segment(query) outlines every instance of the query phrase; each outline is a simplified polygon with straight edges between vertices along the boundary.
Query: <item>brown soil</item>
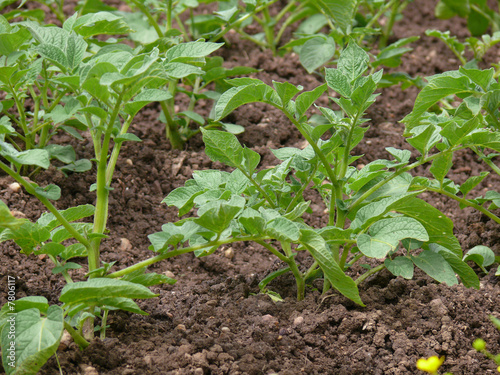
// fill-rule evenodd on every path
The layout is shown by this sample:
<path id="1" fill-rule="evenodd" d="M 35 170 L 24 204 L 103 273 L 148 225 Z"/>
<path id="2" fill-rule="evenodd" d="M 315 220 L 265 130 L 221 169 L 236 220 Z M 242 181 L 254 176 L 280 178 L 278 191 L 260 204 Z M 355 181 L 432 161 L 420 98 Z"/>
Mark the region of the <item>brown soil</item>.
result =
<path id="1" fill-rule="evenodd" d="M 484 337 L 493 353 L 500 353 L 500 334 L 487 319 L 489 314 L 499 314 L 500 284 L 492 269 L 488 275 L 481 274 L 481 291 L 437 284 L 423 273 L 417 271 L 414 280 L 408 281 L 383 272 L 360 286 L 361 297 L 368 307 L 362 308 L 334 293 L 323 299 L 317 290 L 308 289 L 305 301 L 296 302 L 293 277 L 285 275 L 271 284 L 271 289 L 281 294 L 285 302 L 273 303 L 268 296 L 258 294 L 257 283 L 278 265 L 268 252 L 252 244 L 233 245 L 234 258 L 226 257 L 223 249 L 208 257 L 199 259 L 189 254 L 157 264 L 149 269 L 158 273 L 172 271 L 178 280 L 177 285 L 152 287 L 158 298 L 138 303 L 150 316 L 133 315 L 123 312 L 110 313 L 106 340 L 95 339 L 84 352 L 72 344 L 57 353 L 64 374 L 104 374 L 340 374 L 418 374 L 415 364 L 418 358 L 434 355 L 447 356 L 442 369 L 458 375 L 494 373 L 494 363 L 472 349 L 471 344 L 476 337 Z M 178 220 L 176 211 L 160 203 L 168 193 L 185 182 L 194 170 L 222 167 L 211 162 L 204 153 L 201 139 L 194 138 L 184 151 L 171 150 L 164 138 L 164 127 L 157 121 L 158 107 L 151 104 L 135 121 L 132 131 L 144 141 L 140 144 L 125 144 L 115 174 L 109 212 L 110 238 L 105 241 L 102 257 L 105 262 L 116 261 L 115 269 L 126 267 L 151 256 L 147 234 L 159 231 L 162 224 Z M 404 58 L 402 69 L 412 75 L 429 75 L 458 68 L 458 62 L 442 43 L 424 35 L 428 28 L 448 30 L 462 38 L 467 36 L 464 20 L 455 19 L 447 21 L 434 20 L 434 0 L 417 0 L 405 10 L 405 23 L 396 24 L 394 39 L 420 34 L 421 39 L 413 44 L 414 50 Z M 383 147 L 407 147 L 401 135 L 404 126 L 397 122 L 411 110 L 417 89 L 386 88 L 369 112 L 371 128 L 355 151 L 365 155 L 359 164 L 388 156 Z M 255 104 L 242 107 L 229 117 L 232 122 L 245 126 L 246 130 L 238 139 L 262 155 L 262 167 L 276 162 L 268 147 L 299 146 L 303 140 L 279 112 L 264 105 Z M 58 276 L 52 275 L 50 260 L 21 255 L 15 245 L 3 243 L 1 247 L 0 284 L 7 285 L 7 276 L 17 277 L 17 297 L 40 294 L 55 304 L 64 285 Z M 255 76 L 267 82 L 287 80 L 311 90 L 322 82 L 320 77 L 306 74 L 295 55 L 275 58 L 251 44 L 236 40 L 223 54 L 228 65 L 245 65 L 263 69 Z M 480 244 L 490 246 L 500 255 L 500 229 L 491 220 L 471 210 L 460 210 L 456 203 L 429 193 L 425 198 L 454 220 L 456 234 L 465 250 Z M 94 202 L 95 196 L 88 191 L 94 172 L 65 177 L 54 168 L 37 176 L 38 184 L 56 183 L 62 188 L 62 198 L 56 203 L 59 209 Z M 13 210 L 21 211 L 29 219 L 36 220 L 44 210 L 41 204 L 24 192 L 15 193 L 7 187 L 11 180 L 0 176 L 0 197 Z M 456 155 L 449 177 L 460 183 L 486 169 L 470 152 L 463 152 Z M 500 177 L 485 179 L 476 190 L 478 194 L 500 186 Z M 92 144 L 83 142 L 74 146 L 81 157 L 92 158 Z M 56 361 L 53 357 L 42 369 L 41 374 L 59 374 Z M 318 204 L 310 222 L 324 222 Z M 496 50 L 487 56 L 488 62 L 496 62 L 498 58 Z M 83 269 L 72 272 L 75 281 L 83 278 Z M 70 137 L 60 136 L 58 142 L 71 142 Z M 6 303 L 6 293 L 0 293 L 0 304 Z"/>

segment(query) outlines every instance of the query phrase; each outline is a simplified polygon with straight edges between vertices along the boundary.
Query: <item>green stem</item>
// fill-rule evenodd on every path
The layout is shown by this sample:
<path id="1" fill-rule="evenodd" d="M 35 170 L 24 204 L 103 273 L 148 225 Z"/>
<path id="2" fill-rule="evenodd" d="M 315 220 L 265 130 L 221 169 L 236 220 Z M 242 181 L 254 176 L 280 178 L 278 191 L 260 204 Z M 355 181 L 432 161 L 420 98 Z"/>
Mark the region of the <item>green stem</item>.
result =
<path id="1" fill-rule="evenodd" d="M 106 338 L 106 330 L 107 318 L 109 311 L 110 310 L 105 309 L 103 315 L 103 317 L 101 323 L 100 335 L 100 339 L 103 340 Z"/>
<path id="2" fill-rule="evenodd" d="M 272 26 L 273 22 L 273 21 L 270 15 L 269 8 L 270 7 L 267 7 L 263 9 L 264 21 L 263 28 L 264 26 L 264 32 L 266 37 L 267 43 L 271 50 L 274 56 L 275 54 L 276 56 L 276 45 L 274 39 L 274 30 Z"/>
<path id="3" fill-rule="evenodd" d="M 238 168 L 249 180 L 264 197 L 268 203 L 269 203 L 272 208 L 277 208 L 277 206 L 272 200 L 269 195 L 265 192 L 253 177 L 245 171 L 242 167 L 238 167 Z"/>
<path id="4" fill-rule="evenodd" d="M 70 324 L 65 321 L 64 322 L 64 327 L 66 330 L 72 337 L 76 344 L 78 344 L 81 349 L 84 349 L 90 345 L 88 341 L 86 341 L 84 337 L 79 334 Z"/>
<path id="5" fill-rule="evenodd" d="M 249 13 L 248 13 L 232 23 L 228 25 L 217 34 L 210 39 L 209 41 L 211 42 L 215 42 L 222 38 L 225 34 L 227 34 L 230 30 L 235 29 L 240 25 L 246 20 L 250 18 L 264 9 L 279 1 L 280 0 L 271 0 L 271 1 L 261 6 L 256 8 L 253 12 Z"/>
<path id="6" fill-rule="evenodd" d="M 104 233 L 108 217 L 109 187 L 107 183 L 107 166 L 108 154 L 110 146 L 112 132 L 114 124 L 118 116 L 121 105 L 122 104 L 123 92 L 118 95 L 115 106 L 108 123 L 102 144 L 100 157 L 98 160 L 96 186 L 97 184 L 96 193 L 97 198 L 94 218 L 93 233 L 100 235 Z M 100 236 L 97 236 L 91 240 L 91 248 L 88 255 L 89 273 L 100 267 L 100 246 L 101 240 Z"/>
<path id="7" fill-rule="evenodd" d="M 319 265 L 317 261 L 314 261 L 312 265 L 309 268 L 304 275 L 304 281 L 311 277 L 311 276 L 316 270 L 318 266 Z"/>
<path id="8" fill-rule="evenodd" d="M 444 153 L 449 152 L 453 152 L 451 153 L 467 147 L 463 146 L 461 147 L 457 147 L 437 153 L 426 158 L 422 157 L 422 159 L 405 167 L 400 169 L 384 179 L 379 182 L 373 186 L 364 193 L 355 201 L 349 206 L 349 211 L 351 211 L 358 207 L 364 200 L 379 189 L 384 185 L 403 173 L 408 171 L 428 162 L 433 160 L 438 157 Z"/>
<path id="9" fill-rule="evenodd" d="M 256 242 L 260 240 L 265 240 L 270 238 L 266 237 L 260 237 L 249 236 L 245 237 L 237 238 L 232 238 L 224 240 L 213 241 L 203 244 L 191 246 L 184 248 L 173 250 L 163 254 L 155 256 L 135 264 L 131 266 L 121 270 L 108 275 L 105 277 L 112 278 L 116 278 L 121 277 L 166 259 L 184 254 L 195 251 L 236 242 L 252 241 Z"/>
<path id="10" fill-rule="evenodd" d="M 499 27 L 496 23 L 489 15 L 476 5 L 471 3 L 470 8 L 483 16 L 483 17 L 487 19 L 491 26 L 493 32 L 499 31 Z"/>
<path id="11" fill-rule="evenodd" d="M 471 147 L 471 148 L 481 159 L 484 162 L 497 174 L 500 175 L 500 169 L 497 165 L 493 163 L 491 159 L 488 159 L 486 155 L 479 149 L 476 147 Z"/>
<path id="12" fill-rule="evenodd" d="M 80 234 L 59 212 L 50 201 L 46 198 L 36 193 L 35 188 L 17 173 L 7 166 L 7 165 L 0 161 L 0 169 L 1 169 L 23 186 L 28 193 L 36 197 L 55 217 L 59 222 L 75 239 L 89 249 L 90 245 L 87 239 Z"/>
<path id="13" fill-rule="evenodd" d="M 169 141 L 173 149 L 182 149 L 184 146 L 184 142 L 179 132 L 178 126 L 174 121 L 170 113 L 170 110 L 167 102 L 164 101 L 159 103 L 165 116 L 167 124 L 166 125 L 166 137 Z"/>
<path id="14" fill-rule="evenodd" d="M 305 282 L 304 278 L 302 274 L 298 268 L 297 264 L 295 261 L 294 254 L 292 253 L 291 244 L 288 242 L 281 242 L 283 250 L 287 256 L 288 262 L 287 262 L 295 278 L 297 287 L 297 300 L 300 301 L 304 299 L 305 295 Z"/>
<path id="15" fill-rule="evenodd" d="M 394 25 L 395 20 L 398 13 L 399 7 L 398 1 L 394 1 L 392 5 L 391 13 L 388 21 L 385 28 L 384 29 L 383 34 L 380 40 L 379 45 L 379 49 L 383 49 L 387 44 L 390 34 Z"/>
<path id="16" fill-rule="evenodd" d="M 382 264 L 369 270 L 365 273 L 359 277 L 355 280 L 355 284 L 358 285 L 368 278 L 370 276 L 379 272 L 386 267 L 384 266 L 386 265 Z"/>
<path id="17" fill-rule="evenodd" d="M 349 245 L 344 245 L 344 246 L 341 258 L 339 264 L 340 268 L 343 269 L 344 269 L 345 264 L 349 253 L 353 245 L 354 244 L 347 244 Z"/>
<path id="18" fill-rule="evenodd" d="M 166 31 L 169 31 L 171 28 L 172 30 L 172 0 L 167 0 L 167 4 L 166 21 Z"/>
<path id="19" fill-rule="evenodd" d="M 392 7 L 397 0 L 391 0 L 391 1 L 381 8 L 379 10 L 370 20 L 366 25 L 365 27 L 368 28 L 372 27 L 375 22 L 391 7 Z M 358 46 L 363 41 L 364 37 L 365 36 L 360 36 L 358 40 Z"/>
<path id="20" fill-rule="evenodd" d="M 165 37 L 164 36 L 164 35 L 155 19 L 153 17 L 145 5 L 141 1 L 135 0 L 130 0 L 146 17 L 148 20 L 150 24 L 155 30 L 159 38 Z"/>
<path id="21" fill-rule="evenodd" d="M 114 144 L 112 153 L 107 165 L 106 174 L 106 185 L 110 185 L 116 165 L 120 150 L 123 142 L 119 142 Z M 133 117 L 129 115 L 122 128 L 119 134 L 120 135 L 126 134 L 132 122 Z"/>
<path id="22" fill-rule="evenodd" d="M 441 189 L 434 188 L 428 187 L 421 187 L 427 190 L 439 193 L 457 201 L 458 202 L 466 206 L 471 207 L 479 211 L 500 225 L 500 218 L 482 206 L 475 203 L 471 202 L 466 199 L 457 196 L 445 190 Z"/>

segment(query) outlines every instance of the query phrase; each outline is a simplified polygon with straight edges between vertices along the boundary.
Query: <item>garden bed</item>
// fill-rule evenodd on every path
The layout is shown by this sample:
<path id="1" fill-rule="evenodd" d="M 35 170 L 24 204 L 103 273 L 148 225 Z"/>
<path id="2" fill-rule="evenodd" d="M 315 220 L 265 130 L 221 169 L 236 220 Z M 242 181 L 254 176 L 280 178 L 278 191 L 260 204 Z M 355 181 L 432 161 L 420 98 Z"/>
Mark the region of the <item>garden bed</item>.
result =
<path id="1" fill-rule="evenodd" d="M 495 373 L 497 365 L 470 347 L 475 338 L 485 338 L 492 352 L 500 352 L 500 335 L 487 317 L 498 313 L 500 304 L 500 280 L 493 268 L 489 274 L 480 273 L 481 290 L 467 289 L 463 285 L 449 286 L 437 283 L 422 272 L 416 272 L 413 281 L 394 277 L 386 270 L 360 285 L 360 295 L 367 307 L 358 306 L 334 291 L 323 297 L 320 290 L 307 288 L 305 300 L 297 302 L 293 276 L 286 273 L 268 286 L 285 300 L 274 303 L 268 295 L 259 294 L 258 281 L 281 266 L 266 250 L 254 244 L 239 243 L 220 248 L 212 256 L 201 258 L 188 254 L 163 261 L 148 269 L 157 273 L 171 272 L 178 281 L 174 286 L 164 285 L 150 288 L 160 297 L 137 303 L 149 316 L 142 316 L 121 312 L 109 313 L 107 339 L 95 339 L 84 352 L 73 343 L 62 345 L 57 355 L 64 374 L 283 374 L 417 374 L 416 359 L 435 355 L 447 357 L 442 369 L 456 375 Z M 115 269 L 121 269 L 151 256 L 147 235 L 159 231 L 162 224 L 178 220 L 177 211 L 160 203 L 167 194 L 184 183 L 195 170 L 223 167 L 205 156 L 201 136 L 193 138 L 184 150 L 171 150 L 165 138 L 164 125 L 157 121 L 160 106 L 151 103 L 135 119 L 130 131 L 142 139 L 142 143 L 124 144 L 113 180 L 108 225 L 112 236 L 103 243 L 102 259 L 107 262 L 116 261 Z M 411 46 L 415 49 L 403 57 L 402 70 L 412 75 L 427 76 L 458 68 L 459 63 L 440 41 L 424 35 L 427 29 L 449 30 L 460 38 L 466 37 L 465 21 L 457 18 L 446 21 L 436 20 L 433 15 L 435 2 L 416 0 L 406 8 L 404 22 L 396 24 L 394 40 L 417 35 L 422 38 Z M 404 91 L 395 86 L 382 90 L 376 102 L 368 111 L 370 129 L 354 153 L 365 155 L 356 163 L 363 164 L 388 156 L 385 147 L 404 148 L 403 125 L 398 121 L 411 111 L 418 90 L 413 87 Z M 230 121 L 245 127 L 245 132 L 237 138 L 262 156 L 261 166 L 275 165 L 276 160 L 268 148 L 301 147 L 304 141 L 283 115 L 265 104 L 251 104 L 240 108 L 230 115 Z M 39 295 L 56 305 L 64 284 L 58 275 L 51 275 L 52 264 L 48 258 L 22 255 L 13 243 L 1 243 L 0 285 L 6 285 L 8 276 L 16 276 L 17 297 Z M 321 84 L 319 76 L 307 74 L 296 56 L 275 57 L 230 34 L 232 45 L 220 51 L 228 66 L 245 65 L 262 70 L 252 75 L 268 83 L 285 80 L 310 90 Z M 471 209 L 460 210 L 457 203 L 442 196 L 425 193 L 423 198 L 451 218 L 463 249 L 485 244 L 500 256 L 500 228 L 491 219 Z M 55 203 L 58 209 L 94 202 L 95 194 L 88 191 L 95 171 L 66 177 L 53 167 L 35 177 L 40 185 L 55 183 L 62 188 L 62 198 Z M 0 176 L 0 197 L 11 209 L 34 221 L 46 210 L 36 199 L 22 191 L 14 191 L 8 187 L 12 178 Z M 476 175 L 486 167 L 468 150 L 456 154 L 449 177 L 461 184 L 471 175 Z M 311 197 L 313 213 L 306 217 L 310 224 L 325 223 L 324 205 L 317 197 Z M 79 157 L 93 158 L 92 142 L 76 143 L 70 137 L 60 135 L 57 141 L 73 143 Z M 500 177 L 489 178 L 476 187 L 477 193 L 500 186 Z M 58 365 L 54 356 L 41 370 L 40 374 L 59 374 Z M 492 49 L 485 58 L 486 64 L 499 61 L 500 49 Z M 75 280 L 84 279 L 84 268 L 71 273 Z M 0 305 L 6 302 L 5 294 L 0 293 Z"/>

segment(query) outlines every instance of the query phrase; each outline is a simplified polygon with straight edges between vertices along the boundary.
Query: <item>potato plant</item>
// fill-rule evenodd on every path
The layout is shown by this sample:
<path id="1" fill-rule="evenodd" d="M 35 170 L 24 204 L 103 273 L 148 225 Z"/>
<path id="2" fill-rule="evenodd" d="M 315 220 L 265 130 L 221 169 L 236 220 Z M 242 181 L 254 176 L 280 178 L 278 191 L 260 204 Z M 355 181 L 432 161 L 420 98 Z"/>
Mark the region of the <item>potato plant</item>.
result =
<path id="1" fill-rule="evenodd" d="M 395 275 L 411 279 L 415 265 L 437 281 L 453 285 L 457 283 L 457 275 L 465 286 L 479 288 L 479 278 L 464 260 L 462 250 L 453 232 L 453 222 L 441 212 L 417 196 L 426 191 L 436 191 L 459 201 L 461 205 L 474 207 L 498 223 L 500 218 L 490 211 L 496 207 L 498 192 L 490 192 L 484 198 L 470 199 L 458 196 L 459 191 L 465 195 L 484 178 L 485 174 L 470 179 L 460 187 L 444 179 L 452 165 L 453 153 L 463 148 L 499 150 L 496 135 L 476 118 L 462 121 L 468 125 L 451 123 L 450 128 L 438 128 L 434 123 L 407 128 L 410 143 L 420 155 L 415 162 L 410 162 L 411 151 L 386 148 L 391 160 L 377 160 L 359 169 L 351 165 L 360 157 L 350 153 L 367 131 L 365 112 L 378 95 L 374 94 L 383 71 L 367 75 L 369 56 L 353 42 L 341 54 L 337 69 L 326 69 L 327 84 L 296 96 L 303 89 L 287 83 L 274 82 L 274 88 L 258 80 L 233 80 L 235 86 L 222 95 L 215 108 L 216 119 L 222 119 L 238 107 L 246 103 L 263 102 L 280 109 L 309 143 L 305 149 L 281 148 L 272 152 L 282 162 L 273 168 L 257 170 L 260 158 L 256 152 L 241 146 L 234 135 L 212 130 L 203 130 L 206 153 L 212 160 L 221 162 L 234 169 L 231 173 L 214 170 L 196 171 L 186 185 L 175 190 L 166 197 L 164 203 L 178 207 L 181 216 L 196 208 L 196 216 L 164 225 L 162 232 L 151 235 L 152 249 L 161 254 L 143 264 L 188 251 L 194 251 L 197 256 L 209 255 L 222 245 L 242 241 L 252 241 L 264 247 L 286 264 L 285 268 L 270 275 L 260 284 L 263 291 L 272 279 L 286 272 L 293 272 L 297 286 L 297 299 L 303 299 L 306 285 L 316 278 L 324 277 L 324 293 L 332 287 L 356 303 L 363 305 L 357 287 L 363 280 L 385 268 Z M 328 212 L 328 225 L 322 228 L 311 227 L 302 218 L 310 203 L 303 198 L 306 189 L 313 189 L 322 197 Z M 308 122 L 307 111 L 327 89 L 327 85 L 341 96 L 333 99 L 342 111 L 319 107 L 324 117 L 324 124 L 313 127 Z M 436 95 L 424 95 L 433 85 L 432 79 L 417 100 L 414 111 L 406 118 L 412 125 L 435 100 L 427 102 Z M 366 257 L 383 261 L 354 279 L 346 274 L 351 267 Z M 465 260 L 473 260 L 484 266 L 494 263 L 494 255 L 488 247 L 472 250 Z M 408 171 L 429 163 L 434 179 L 410 175 Z M 298 251 L 308 251 L 314 262 L 306 269 L 295 260 Z M 487 70 L 477 75 L 490 75 Z"/>
<path id="2" fill-rule="evenodd" d="M 92 38 L 96 35 L 104 34 L 120 25 L 128 30 L 127 24 L 118 16 L 105 12 L 80 16 L 76 14 L 65 21 L 62 28 L 28 23 L 15 26 L 2 36 L 11 43 L 1 47 L 13 46 L 2 62 L 12 65 L 0 67 L 3 85 L 11 89 L 4 103 L 14 102 L 17 106 L 11 112 L 5 103 L 7 120 L 3 119 L 0 137 L 0 169 L 15 180 L 30 194 L 35 196 L 48 210 L 36 222 L 15 218 L 4 203 L 0 203 L 0 241 L 14 241 L 27 256 L 44 254 L 54 263 L 53 274 L 59 274 L 67 282 L 60 295 L 61 305 L 50 305 L 44 297 L 32 296 L 4 305 L 0 313 L 0 327 L 5 328 L 10 313 L 16 313 L 17 334 L 16 359 L 15 367 L 5 365 L 7 373 L 35 373 L 56 350 L 64 329 L 70 333 L 77 344 L 84 348 L 93 337 L 96 329 L 104 338 L 108 311 L 120 309 L 145 315 L 132 299 L 154 297 L 148 286 L 176 281 L 162 275 L 146 272 L 144 267 L 137 268 L 119 280 L 107 277 L 112 264 L 102 263 L 100 255 L 101 243 L 107 236 L 108 205 L 112 179 L 123 142 L 140 141 L 129 129 L 137 113 L 150 102 L 164 102 L 172 99 L 172 93 L 162 87 L 180 75 L 198 74 L 205 55 L 218 48 L 220 44 L 198 41 L 178 44 L 161 53 L 158 48 L 140 49 L 110 41 L 102 43 Z M 61 196 L 61 189 L 53 183 L 42 187 L 21 175 L 22 167 L 50 168 L 52 150 L 58 150 L 54 144 L 29 144 L 30 139 L 41 142 L 44 129 L 55 125 L 76 128 L 90 139 L 94 149 L 95 183 L 88 188 L 96 194 L 95 206 L 90 204 L 58 210 L 53 202 Z M 70 270 L 81 268 L 80 264 L 73 262 L 73 258 L 86 258 L 88 263 L 86 281 L 73 282 Z M 33 113 L 26 108 L 27 104 L 21 91 L 22 87 L 31 87 L 35 109 Z M 9 340 L 4 328 L 2 338 L 2 348 L 8 348 Z M 71 130 L 77 141 L 83 139 L 78 130 Z M 30 45 L 17 51 L 16 47 L 29 40 Z M 29 124 L 28 132 L 22 133 L 24 123 Z M 80 221 L 92 216 L 93 222 Z M 95 326 L 94 319 L 100 319 L 100 326 Z"/>

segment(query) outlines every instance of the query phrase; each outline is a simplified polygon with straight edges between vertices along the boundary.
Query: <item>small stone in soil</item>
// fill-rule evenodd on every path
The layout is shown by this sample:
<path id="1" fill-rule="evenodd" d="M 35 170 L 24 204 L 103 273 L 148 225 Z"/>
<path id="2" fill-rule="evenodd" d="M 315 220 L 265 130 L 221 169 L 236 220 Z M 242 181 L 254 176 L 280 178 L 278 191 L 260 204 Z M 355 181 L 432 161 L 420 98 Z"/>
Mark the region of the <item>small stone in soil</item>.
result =
<path id="1" fill-rule="evenodd" d="M 181 331 L 186 331 L 186 326 L 184 324 L 180 324 L 178 325 L 177 325 L 175 329 Z"/>
<path id="2" fill-rule="evenodd" d="M 132 249 L 132 245 L 130 241 L 126 238 L 121 238 L 120 246 L 120 250 L 123 251 L 128 251 Z"/>
<path id="3" fill-rule="evenodd" d="M 300 317 L 295 318 L 293 323 L 295 327 L 296 326 L 297 326 L 303 323 L 304 319 L 302 316 L 298 316 Z"/>
<path id="4" fill-rule="evenodd" d="M 223 327 L 222 326 L 221 331 L 225 333 L 229 333 L 230 331 L 231 330 L 227 327 Z"/>
<path id="5" fill-rule="evenodd" d="M 165 271 L 164 274 L 167 277 L 171 278 L 175 278 L 175 276 L 173 272 L 169 271 Z"/>
<path id="6" fill-rule="evenodd" d="M 15 182 L 8 185 L 9 186 L 7 187 L 15 193 L 19 192 L 21 188 L 21 185 L 19 183 Z"/>

